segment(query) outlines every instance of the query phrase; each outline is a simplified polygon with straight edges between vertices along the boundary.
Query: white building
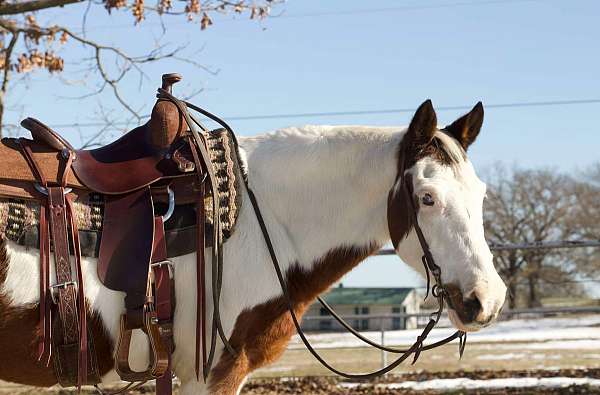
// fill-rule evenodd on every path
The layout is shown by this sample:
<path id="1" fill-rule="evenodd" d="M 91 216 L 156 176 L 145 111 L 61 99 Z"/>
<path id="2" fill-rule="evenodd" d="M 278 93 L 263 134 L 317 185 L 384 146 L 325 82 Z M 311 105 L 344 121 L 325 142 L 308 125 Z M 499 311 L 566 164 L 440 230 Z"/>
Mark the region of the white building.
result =
<path id="1" fill-rule="evenodd" d="M 417 317 L 402 317 L 371 318 L 367 316 L 377 316 L 398 315 L 403 313 L 412 314 L 419 313 L 420 299 L 415 288 L 361 288 L 345 287 L 341 285 L 332 289 L 321 297 L 356 330 L 380 330 L 383 324 L 383 330 L 413 329 L 417 327 Z M 310 307 L 304 317 L 302 324 L 303 329 L 310 331 L 336 331 L 344 329 L 333 318 L 326 319 L 329 315 L 319 302 L 315 301 Z"/>

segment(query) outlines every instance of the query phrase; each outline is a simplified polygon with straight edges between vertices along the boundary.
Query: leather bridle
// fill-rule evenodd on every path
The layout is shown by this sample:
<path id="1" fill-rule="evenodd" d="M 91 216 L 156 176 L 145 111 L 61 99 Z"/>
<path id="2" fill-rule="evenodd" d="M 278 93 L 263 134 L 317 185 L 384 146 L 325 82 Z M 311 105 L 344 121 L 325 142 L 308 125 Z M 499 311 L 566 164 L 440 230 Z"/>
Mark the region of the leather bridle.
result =
<path id="1" fill-rule="evenodd" d="M 293 302 L 284 277 L 255 195 L 246 183 L 246 187 L 254 210 L 256 215 L 284 296 L 289 312 L 298 334 L 308 351 L 325 367 L 336 374 L 349 379 L 370 379 L 388 373 L 414 354 L 412 364 L 416 362 L 421 352 L 444 345 L 455 339 L 459 339 L 459 356 L 462 357 L 466 343 L 466 332 L 459 331 L 437 342 L 424 346 L 424 341 L 440 319 L 443 311 L 445 299 L 450 305 L 451 299 L 447 297 L 447 292 L 443 286 L 440 267 L 436 264 L 426 239 L 418 222 L 416 205 L 409 180 L 411 178 L 405 176 L 404 165 L 399 173 L 401 190 L 406 194 L 405 198 L 409 200 L 414 223 L 413 225 L 423 252 L 422 260 L 427 278 L 427 297 L 430 292 L 438 300 L 438 310 L 431 314 L 428 323 L 409 349 L 398 349 L 378 344 L 368 339 L 355 330 L 320 297 L 317 298 L 326 311 L 330 314 L 347 330 L 353 335 L 365 343 L 378 349 L 392 353 L 401 354 L 394 361 L 384 368 L 366 374 L 354 374 L 341 371 L 332 366 L 312 347 L 300 325 L 293 306 Z M 430 274 L 433 278 L 435 283 L 431 286 Z"/>
<path id="2" fill-rule="evenodd" d="M 459 331 L 439 341 L 427 345 L 423 344 L 431 331 L 440 320 L 444 306 L 444 300 L 450 305 L 452 300 L 448 297 L 441 278 L 441 269 L 435 262 L 426 239 L 418 222 L 416 204 L 412 191 L 411 179 L 405 175 L 406 163 L 403 163 L 397 179 L 406 198 L 410 203 L 410 209 L 413 221 L 413 225 L 423 252 L 422 260 L 427 278 L 427 297 L 430 291 L 438 302 L 438 309 L 430 315 L 429 321 L 414 343 L 407 349 L 399 349 L 378 344 L 368 339 L 355 330 L 341 317 L 319 296 L 318 299 L 325 309 L 347 330 L 358 339 L 371 346 L 380 350 L 400 355 L 386 367 L 369 373 L 361 374 L 346 373 L 333 367 L 313 348 L 302 329 L 298 318 L 295 312 L 292 299 L 255 194 L 248 184 L 248 180 L 244 178 L 244 183 L 257 219 L 287 305 L 288 310 L 298 334 L 308 351 L 325 367 L 336 374 L 349 379 L 368 379 L 380 376 L 391 371 L 414 354 L 412 364 L 416 362 L 421 352 L 433 349 L 459 338 L 459 356 L 462 357 L 466 343 L 466 332 Z M 211 343 L 208 356 L 203 365 L 205 379 L 210 371 L 214 357 L 216 337 L 220 337 L 227 350 L 235 357 L 236 352 L 226 337 L 221 322 L 219 311 L 219 302 L 222 285 L 223 251 L 222 246 L 216 253 L 213 247 L 213 301 L 215 305 L 213 309 Z M 211 113 L 186 101 L 179 100 L 164 90 L 159 90 L 159 97 L 167 98 L 176 104 L 184 116 L 187 124 L 190 128 L 197 146 L 202 147 L 201 141 L 203 137 L 197 132 L 196 127 L 207 130 L 196 118 L 186 110 L 190 108 L 215 121 L 227 130 L 233 138 L 236 149 L 238 144 L 235 134 L 229 125 L 223 120 Z M 431 283 L 431 275 L 435 281 L 432 287 Z M 214 235 L 220 239 L 219 234 Z M 394 193 L 393 189 L 390 194 Z"/>

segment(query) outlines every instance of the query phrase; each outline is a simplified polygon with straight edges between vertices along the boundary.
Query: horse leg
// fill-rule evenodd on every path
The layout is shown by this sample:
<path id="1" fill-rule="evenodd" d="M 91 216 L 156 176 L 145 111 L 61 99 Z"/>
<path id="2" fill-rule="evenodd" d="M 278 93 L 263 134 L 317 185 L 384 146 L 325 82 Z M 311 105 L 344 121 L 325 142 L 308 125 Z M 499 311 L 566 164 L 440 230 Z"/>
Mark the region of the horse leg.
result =
<path id="1" fill-rule="evenodd" d="M 237 355 L 233 356 L 226 351 L 224 351 L 217 365 L 212 369 L 209 381 L 209 393 L 217 395 L 232 395 L 239 394 L 248 374 L 253 370 L 245 348 L 241 348 Z"/>
<path id="2" fill-rule="evenodd" d="M 294 332 L 295 328 L 282 298 L 278 298 L 243 311 L 238 317 L 229 341 L 238 353 L 234 357 L 226 351 L 222 353 L 219 361 L 211 371 L 209 383 L 209 393 L 223 395 L 234 395 L 239 393 L 249 373 L 261 367 L 276 361 L 284 352 L 290 339 Z M 306 304 L 301 303 L 296 306 L 296 312 L 299 317 L 306 311 Z"/>
<path id="3" fill-rule="evenodd" d="M 181 385 L 180 394 L 183 395 L 236 395 L 240 393 L 250 371 L 247 366 L 247 357 L 238 355 L 233 361 L 233 357 L 228 365 L 227 374 L 221 377 L 217 383 L 212 380 L 213 374 L 209 380 L 210 384 L 206 383 L 201 379 L 199 381 L 194 377 L 188 380 L 181 378 Z"/>
<path id="4" fill-rule="evenodd" d="M 182 395 L 204 395 L 208 394 L 206 384 L 202 380 L 198 381 L 195 379 L 191 379 L 186 381 L 182 380 L 181 382 L 180 393 Z"/>

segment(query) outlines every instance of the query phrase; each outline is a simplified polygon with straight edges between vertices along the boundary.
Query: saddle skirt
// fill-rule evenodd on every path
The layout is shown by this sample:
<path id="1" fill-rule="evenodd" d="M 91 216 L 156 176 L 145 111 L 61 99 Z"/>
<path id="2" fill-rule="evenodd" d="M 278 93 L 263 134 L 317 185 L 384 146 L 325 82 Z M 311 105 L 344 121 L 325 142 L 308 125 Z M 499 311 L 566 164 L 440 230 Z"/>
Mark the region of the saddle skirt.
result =
<path id="1" fill-rule="evenodd" d="M 238 149 L 228 131 L 222 128 L 207 133 L 206 138 L 208 152 L 218 180 L 218 195 L 220 206 L 221 230 L 224 242 L 233 234 L 242 202 L 241 192 L 243 183 L 247 180 L 247 168 L 240 158 Z M 38 200 L 0 197 L 0 236 L 21 245 L 37 249 L 39 243 L 39 224 L 40 204 Z M 103 228 L 105 195 L 93 192 L 80 194 L 74 203 L 75 219 L 80 235 L 82 254 L 89 257 L 97 257 Z M 183 204 L 177 204 L 171 218 L 165 225 L 167 252 L 170 257 L 183 255 L 195 252 L 196 223 L 195 202 L 187 202 Z M 212 227 L 214 220 L 210 194 L 204 197 L 205 203 L 206 246 L 212 246 Z M 15 159 L 12 164 L 17 166 L 14 174 L 26 174 L 28 168 L 26 163 Z M 13 151 L 0 144 L 0 157 L 6 157 L 4 151 Z M 166 204 L 159 202 L 155 205 L 157 210 L 162 210 Z M 21 164 L 27 168 L 18 169 Z"/>

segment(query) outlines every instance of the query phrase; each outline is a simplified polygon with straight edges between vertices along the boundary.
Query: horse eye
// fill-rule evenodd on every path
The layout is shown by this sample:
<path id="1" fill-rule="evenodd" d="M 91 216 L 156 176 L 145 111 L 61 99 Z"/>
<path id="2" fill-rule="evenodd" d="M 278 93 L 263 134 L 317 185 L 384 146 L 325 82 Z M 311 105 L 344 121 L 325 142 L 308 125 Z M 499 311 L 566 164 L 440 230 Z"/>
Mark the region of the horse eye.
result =
<path id="1" fill-rule="evenodd" d="M 426 192 L 422 198 L 422 203 L 427 206 L 432 206 L 436 203 L 435 202 L 431 194 L 427 193 Z"/>

